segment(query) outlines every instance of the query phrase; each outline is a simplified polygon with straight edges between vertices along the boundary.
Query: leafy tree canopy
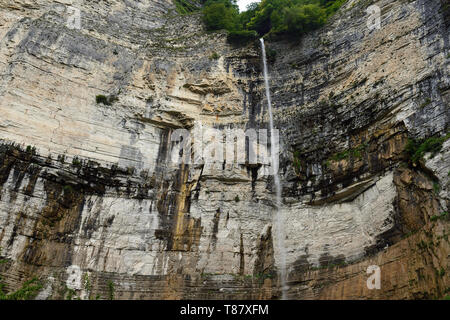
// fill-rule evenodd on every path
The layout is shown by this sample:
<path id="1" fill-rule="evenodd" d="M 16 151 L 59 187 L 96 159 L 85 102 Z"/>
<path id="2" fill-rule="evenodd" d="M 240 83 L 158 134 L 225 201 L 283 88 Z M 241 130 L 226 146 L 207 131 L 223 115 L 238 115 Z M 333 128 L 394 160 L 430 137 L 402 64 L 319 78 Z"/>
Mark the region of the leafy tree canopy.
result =
<path id="1" fill-rule="evenodd" d="M 300 36 L 307 32 L 318 28 L 325 24 L 328 18 L 336 12 L 346 0 L 263 0 L 259 3 L 251 3 L 245 12 L 239 13 L 238 7 L 235 0 L 207 0 L 204 5 L 203 10 L 203 19 L 208 30 L 219 30 L 224 29 L 229 31 L 233 38 L 242 36 L 246 38 L 251 38 L 257 35 L 262 36 L 268 33 L 283 34 L 289 34 L 295 36 Z"/>

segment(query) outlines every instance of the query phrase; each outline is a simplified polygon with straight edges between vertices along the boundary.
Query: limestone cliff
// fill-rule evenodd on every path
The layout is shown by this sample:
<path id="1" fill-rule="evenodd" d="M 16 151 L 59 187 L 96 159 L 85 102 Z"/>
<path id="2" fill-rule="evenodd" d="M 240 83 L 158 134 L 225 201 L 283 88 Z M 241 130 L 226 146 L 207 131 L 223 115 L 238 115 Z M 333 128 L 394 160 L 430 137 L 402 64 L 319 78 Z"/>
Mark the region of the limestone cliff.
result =
<path id="1" fill-rule="evenodd" d="M 192 131 L 198 123 L 220 129 L 267 129 L 268 118 L 258 42 L 239 47 L 228 43 L 226 32 L 205 32 L 199 14 L 178 15 L 171 0 L 113 0 L 94 1 L 1 0 L 0 5 L 0 240 L 2 264 L 0 270 L 6 291 L 13 291 L 34 276 L 44 284 L 37 299 L 89 298 L 144 299 L 273 299 L 280 298 L 279 263 L 274 222 L 274 185 L 265 165 L 178 165 L 169 160 L 179 151 L 171 138 L 175 129 L 183 128 Z M 326 26 L 298 40 L 278 38 L 265 41 L 273 54 L 270 66 L 275 125 L 280 130 L 282 191 L 288 267 L 289 299 L 418 299 L 443 298 L 449 291 L 449 204 L 450 141 L 442 138 L 439 152 L 425 153 L 421 161 L 412 161 L 405 149 L 409 140 L 426 141 L 429 137 L 444 137 L 449 130 L 450 94 L 449 5 L 445 0 L 379 1 L 349 0 Z M 381 267 L 381 289 L 368 290 L 366 269 L 372 264 Z M 381 8 L 381 29 L 368 29 L 366 8 L 373 3 Z M 72 13 L 68 8 L 80 9 L 80 29 L 66 25 Z"/>

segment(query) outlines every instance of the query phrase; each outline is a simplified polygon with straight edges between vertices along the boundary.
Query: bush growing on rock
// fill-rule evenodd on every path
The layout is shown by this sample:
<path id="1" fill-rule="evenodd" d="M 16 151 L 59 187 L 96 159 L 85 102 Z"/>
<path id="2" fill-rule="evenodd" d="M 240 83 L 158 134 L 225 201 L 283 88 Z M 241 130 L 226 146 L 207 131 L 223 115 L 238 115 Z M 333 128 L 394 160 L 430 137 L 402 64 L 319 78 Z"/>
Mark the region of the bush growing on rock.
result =
<path id="1" fill-rule="evenodd" d="M 176 7 L 176 11 L 181 14 L 188 14 L 197 11 L 199 8 L 199 1 L 193 0 L 175 0 L 174 2 Z"/>
<path id="2" fill-rule="evenodd" d="M 431 137 L 420 141 L 412 139 L 409 139 L 405 149 L 411 163 L 415 164 L 422 160 L 424 155 L 429 152 L 433 158 L 442 148 L 443 143 L 450 138 L 450 133 L 448 133 L 444 136 L 438 137 Z"/>
<path id="3" fill-rule="evenodd" d="M 97 104 L 101 103 L 106 105 L 107 103 L 108 105 L 108 101 L 106 96 L 104 95 L 97 95 L 96 98 L 96 102 Z"/>
<path id="4" fill-rule="evenodd" d="M 26 281 L 19 290 L 11 293 L 6 293 L 3 291 L 5 287 L 4 283 L 0 282 L 0 300 L 30 300 L 36 297 L 39 291 L 43 286 L 41 282 L 35 277 L 30 280 Z"/>
<path id="5" fill-rule="evenodd" d="M 233 44 L 244 44 L 249 42 L 255 40 L 258 36 L 257 32 L 252 30 L 242 30 L 238 31 L 233 31 L 229 32 L 228 37 L 228 41 Z"/>
<path id="6" fill-rule="evenodd" d="M 113 95 L 109 96 L 101 95 L 97 95 L 96 98 L 96 103 L 99 104 L 103 104 L 109 106 L 110 106 L 119 99 L 117 97 Z"/>
<path id="7" fill-rule="evenodd" d="M 307 5 L 298 5 L 288 9 L 286 7 L 284 10 L 284 20 L 280 27 L 280 31 L 284 31 L 293 34 L 301 34 L 317 28 L 325 24 L 326 20 L 326 14 L 324 9 L 319 6 L 315 4 L 311 4 Z"/>
<path id="8" fill-rule="evenodd" d="M 203 20 L 206 26 L 207 30 L 217 30 L 226 29 L 224 30 L 232 31 L 237 29 L 238 15 L 239 13 L 236 4 L 229 0 L 209 0 L 205 5 L 203 12 Z"/>
<path id="9" fill-rule="evenodd" d="M 220 58 L 220 56 L 217 52 L 213 52 L 210 56 L 210 60 L 216 60 Z"/>
<path id="10" fill-rule="evenodd" d="M 287 34 L 293 36 L 300 36 L 307 32 L 318 28 L 325 24 L 328 18 L 336 12 L 346 0 L 264 0 L 259 3 L 253 3 L 248 6 L 245 12 L 239 13 L 235 0 L 208 0 L 205 4 L 203 10 L 203 19 L 208 30 L 219 30 L 224 29 L 229 31 L 229 39 L 233 42 L 242 42 L 254 40 L 257 35 L 262 36 L 266 34 Z"/>

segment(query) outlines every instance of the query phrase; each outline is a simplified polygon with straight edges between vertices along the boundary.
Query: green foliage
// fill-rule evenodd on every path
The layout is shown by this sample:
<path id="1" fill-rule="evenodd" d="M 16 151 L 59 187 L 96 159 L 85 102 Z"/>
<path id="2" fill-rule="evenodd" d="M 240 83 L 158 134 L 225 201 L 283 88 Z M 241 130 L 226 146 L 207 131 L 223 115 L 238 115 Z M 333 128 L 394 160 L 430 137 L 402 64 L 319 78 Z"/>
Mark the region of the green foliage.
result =
<path id="1" fill-rule="evenodd" d="M 409 156 L 411 163 L 415 164 L 422 160 L 424 155 L 429 152 L 431 152 L 433 158 L 442 148 L 443 143 L 450 138 L 450 132 L 446 135 L 441 137 L 431 137 L 427 139 L 423 140 L 419 140 L 409 139 L 405 149 L 406 154 Z"/>
<path id="2" fill-rule="evenodd" d="M 35 277 L 25 282 L 20 289 L 12 293 L 6 294 L 3 290 L 5 286 L 3 283 L 0 283 L 0 300 L 30 300 L 36 297 L 36 296 L 41 288 L 43 287 L 39 280 Z"/>
<path id="3" fill-rule="evenodd" d="M 113 282 L 112 281 L 108 281 L 108 296 L 109 300 L 114 300 L 115 290 L 115 286 Z"/>
<path id="4" fill-rule="evenodd" d="M 363 156 L 364 151 L 366 150 L 368 146 L 364 143 L 365 144 L 358 145 L 357 147 L 350 149 L 337 153 L 331 157 L 331 160 L 338 161 L 339 161 L 350 158 L 351 157 L 355 159 L 361 159 Z"/>
<path id="5" fill-rule="evenodd" d="M 254 2 L 247 5 L 246 11 L 240 13 L 239 16 L 239 29 L 245 30 L 246 28 L 247 30 L 247 25 L 254 16 L 256 13 L 259 7 L 259 3 L 255 2 Z"/>
<path id="6" fill-rule="evenodd" d="M 327 19 L 326 12 L 323 8 L 316 4 L 309 4 L 305 5 L 297 5 L 290 8 L 284 8 L 284 18 L 281 23 L 278 27 L 280 32 L 285 32 L 290 33 L 296 35 L 300 35 L 309 31 L 316 29 L 325 24 Z"/>
<path id="7" fill-rule="evenodd" d="M 36 154 L 36 148 L 29 145 L 26 147 L 26 152 L 32 155 Z"/>
<path id="8" fill-rule="evenodd" d="M 66 300 L 73 300 L 73 296 L 74 297 L 76 293 L 75 294 L 75 290 L 68 288 L 67 289 L 67 293 L 68 291 L 66 298 Z"/>
<path id="9" fill-rule="evenodd" d="M 435 215 L 430 218 L 431 221 L 436 221 L 441 219 L 444 220 L 448 218 L 449 216 L 448 217 L 448 212 L 443 212 L 438 215 Z"/>
<path id="10" fill-rule="evenodd" d="M 174 2 L 176 7 L 176 11 L 180 14 L 187 14 L 195 12 L 199 10 L 199 4 L 194 0 L 175 0 Z"/>
<path id="11" fill-rule="evenodd" d="M 234 199 L 237 204 L 240 200 L 239 196 L 237 194 L 235 198 L 236 199 Z"/>
<path id="12" fill-rule="evenodd" d="M 403 235 L 402 234 L 402 239 L 405 239 L 410 237 L 416 233 L 417 233 L 417 230 L 413 230 L 409 232 Z"/>
<path id="13" fill-rule="evenodd" d="M 439 183 L 435 183 L 437 182 L 433 183 L 433 189 L 436 194 L 438 194 L 440 191 L 440 187 Z"/>
<path id="14" fill-rule="evenodd" d="M 428 244 L 425 241 L 421 240 L 421 241 L 417 243 L 418 248 L 422 250 L 424 250 L 428 248 Z"/>
<path id="15" fill-rule="evenodd" d="M 217 52 L 213 52 L 210 56 L 210 58 L 209 56 L 210 60 L 216 60 L 220 58 L 220 56 Z"/>
<path id="16" fill-rule="evenodd" d="M 91 290 L 91 284 L 90 280 L 89 275 L 90 274 L 86 273 L 84 275 L 84 287 L 86 291 L 90 294 Z"/>
<path id="17" fill-rule="evenodd" d="M 257 39 L 258 35 L 256 31 L 250 30 L 242 30 L 238 31 L 230 31 L 227 38 L 230 43 L 238 45 L 242 45 Z"/>
<path id="18" fill-rule="evenodd" d="M 336 13 L 344 3 L 346 3 L 347 0 L 320 0 L 320 5 L 325 8 L 326 13 L 327 17 L 329 17 Z"/>
<path id="19" fill-rule="evenodd" d="M 280 26 L 283 20 L 282 15 L 286 13 L 285 9 L 289 8 L 289 6 L 293 2 L 289 0 L 262 0 L 259 4 L 253 15 L 250 20 L 246 25 L 248 29 L 257 31 L 261 35 L 267 34 L 271 31 L 280 31 Z"/>
<path id="20" fill-rule="evenodd" d="M 203 19 L 208 30 L 219 30 L 224 29 L 230 32 L 229 41 L 237 43 L 242 43 L 253 40 L 258 36 L 262 36 L 269 33 L 280 34 L 286 34 L 294 36 L 300 36 L 305 33 L 323 26 L 327 21 L 347 0 L 263 0 L 259 3 L 253 3 L 248 6 L 245 12 L 239 13 L 238 9 L 234 0 L 208 0 L 205 4 L 203 11 Z"/>
<path id="21" fill-rule="evenodd" d="M 293 163 L 294 169 L 296 174 L 300 174 L 301 168 L 300 151 L 296 150 L 293 154 Z"/>
<path id="22" fill-rule="evenodd" d="M 104 95 L 97 95 L 96 98 L 96 103 L 99 104 L 101 103 L 106 105 L 108 104 L 108 100 L 106 96 Z"/>
<path id="23" fill-rule="evenodd" d="M 207 30 L 220 30 L 224 29 L 230 31 L 237 30 L 239 10 L 236 4 L 228 0 L 211 0 L 207 1 L 203 10 L 203 20 L 206 26 Z"/>
<path id="24" fill-rule="evenodd" d="M 103 104 L 109 106 L 110 106 L 119 99 L 115 96 L 113 95 L 106 97 L 108 96 L 102 95 L 97 95 L 96 98 L 96 103 L 99 104 Z"/>
<path id="25" fill-rule="evenodd" d="M 78 157 L 74 157 L 72 161 L 72 165 L 78 167 L 82 166 L 81 165 L 81 162 Z"/>
<path id="26" fill-rule="evenodd" d="M 229 32 L 228 39 L 231 43 L 242 44 L 255 40 L 258 36 L 262 36 L 269 33 L 276 34 L 285 34 L 297 37 L 305 33 L 323 26 L 327 21 L 347 0 L 263 0 L 259 3 L 252 3 L 247 6 L 247 10 L 240 14 L 235 0 L 208 0 L 205 4 L 203 10 L 203 20 L 208 30 L 226 30 Z"/>

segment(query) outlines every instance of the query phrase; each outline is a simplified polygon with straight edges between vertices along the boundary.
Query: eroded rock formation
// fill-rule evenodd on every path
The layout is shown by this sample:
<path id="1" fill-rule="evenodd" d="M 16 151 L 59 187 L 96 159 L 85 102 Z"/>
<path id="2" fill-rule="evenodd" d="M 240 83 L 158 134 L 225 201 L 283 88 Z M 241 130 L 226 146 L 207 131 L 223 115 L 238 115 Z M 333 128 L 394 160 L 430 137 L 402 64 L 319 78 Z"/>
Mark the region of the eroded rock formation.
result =
<path id="1" fill-rule="evenodd" d="M 274 215 L 274 189 L 266 165 L 226 164 L 176 164 L 170 161 L 179 150 L 171 138 L 177 128 L 193 131 L 198 123 L 220 129 L 267 129 L 268 120 L 258 43 L 238 47 L 228 44 L 225 32 L 205 32 L 199 14 L 179 15 L 170 0 L 121 1 L 76 1 L 16 0 L 0 2 L 0 220 L 1 274 L 7 290 L 16 290 L 29 278 L 38 277 L 44 285 L 38 299 L 60 299 L 68 297 L 134 299 L 276 299 L 280 297 Z M 422 161 L 412 163 L 405 149 L 409 140 L 443 136 L 448 133 L 450 88 L 449 67 L 449 4 L 442 0 L 391 1 L 352 1 L 348 1 L 326 26 L 296 41 L 281 38 L 265 40 L 268 47 L 277 54 L 270 67 L 275 123 L 280 132 L 280 154 L 287 255 L 289 299 L 390 299 L 441 298 L 449 292 L 448 206 L 449 202 L 450 140 L 446 140 L 437 154 L 426 153 Z M 368 30 L 365 9 L 373 3 L 382 8 L 382 29 Z M 381 290 L 368 290 L 366 269 L 371 265 L 381 267 Z M 68 5 L 81 10 L 81 29 L 67 27 Z M 99 95 L 105 96 L 106 104 L 95 100 Z"/>

